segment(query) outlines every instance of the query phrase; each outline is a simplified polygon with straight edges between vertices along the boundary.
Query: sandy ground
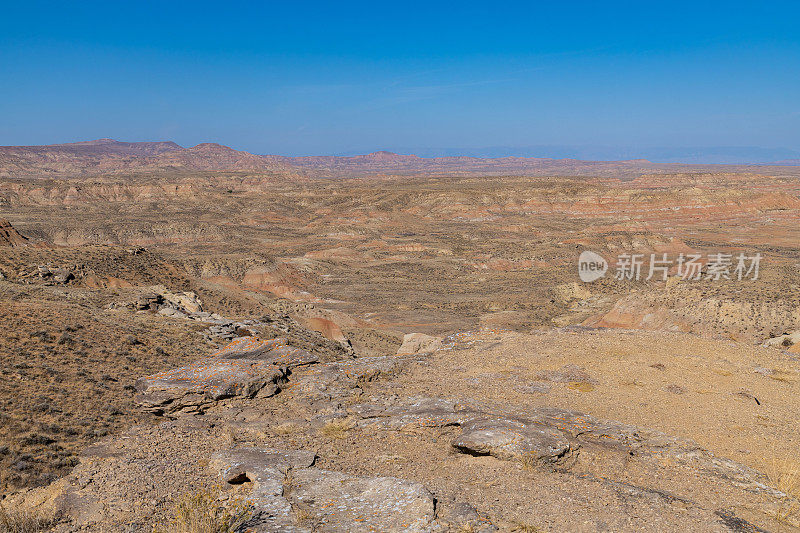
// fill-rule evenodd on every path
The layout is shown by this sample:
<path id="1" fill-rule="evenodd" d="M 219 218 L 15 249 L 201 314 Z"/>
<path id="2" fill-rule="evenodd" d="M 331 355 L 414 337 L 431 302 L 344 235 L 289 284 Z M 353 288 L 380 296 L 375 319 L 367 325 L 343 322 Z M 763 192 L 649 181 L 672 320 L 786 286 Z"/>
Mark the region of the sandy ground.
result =
<path id="1" fill-rule="evenodd" d="M 436 352 L 436 364 L 417 368 L 400 378 L 400 382 L 414 393 L 452 397 L 464 396 L 514 404 L 545 405 L 585 411 L 596 416 L 660 430 L 668 434 L 690 438 L 718 455 L 730 458 L 761 470 L 773 460 L 796 454 L 800 433 L 797 417 L 800 412 L 800 358 L 776 349 L 758 347 L 726 340 L 708 339 L 689 334 L 622 330 L 570 331 L 554 330 L 531 335 L 508 332 L 462 335 L 450 349 Z M 531 383 L 534 389 L 548 392 L 530 392 Z"/>

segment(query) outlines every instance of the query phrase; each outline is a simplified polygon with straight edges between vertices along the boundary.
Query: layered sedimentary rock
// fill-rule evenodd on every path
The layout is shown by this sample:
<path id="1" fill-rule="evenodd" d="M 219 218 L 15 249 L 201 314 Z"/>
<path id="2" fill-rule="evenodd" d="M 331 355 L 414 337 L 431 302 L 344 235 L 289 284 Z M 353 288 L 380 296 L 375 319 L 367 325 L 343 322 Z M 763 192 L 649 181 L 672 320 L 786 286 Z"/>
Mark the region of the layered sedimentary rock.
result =
<path id="1" fill-rule="evenodd" d="M 10 247 L 22 246 L 28 243 L 28 239 L 21 235 L 11 224 L 6 218 L 0 218 L 0 246 L 12 246 Z"/>

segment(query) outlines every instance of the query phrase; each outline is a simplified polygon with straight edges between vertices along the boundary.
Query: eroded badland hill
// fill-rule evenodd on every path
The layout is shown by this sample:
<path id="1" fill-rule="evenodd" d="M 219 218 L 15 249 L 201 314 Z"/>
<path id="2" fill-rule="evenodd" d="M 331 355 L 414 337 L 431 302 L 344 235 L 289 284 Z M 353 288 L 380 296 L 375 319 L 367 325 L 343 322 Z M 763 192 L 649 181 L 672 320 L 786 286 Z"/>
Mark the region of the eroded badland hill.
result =
<path id="1" fill-rule="evenodd" d="M 664 166 L 641 161 L 600 163 L 554 160 L 448 158 L 428 159 L 379 153 L 349 158 L 256 156 L 210 143 L 186 149 L 169 142 L 133 143 L 104 140 L 66 145 L 0 148 L 0 482 L 6 514 L 37 516 L 58 531 L 175 531 L 176 505 L 228 516 L 243 531 L 799 531 L 800 295 L 800 170 L 796 167 Z M 713 277 L 712 255 L 761 257 L 758 275 Z M 685 279 L 674 265 L 647 280 L 650 258 L 699 256 L 698 279 Z M 612 261 L 608 275 L 589 284 L 578 278 L 578 255 L 588 249 Z M 644 258 L 641 279 L 615 279 L 614 259 L 637 254 Z"/>

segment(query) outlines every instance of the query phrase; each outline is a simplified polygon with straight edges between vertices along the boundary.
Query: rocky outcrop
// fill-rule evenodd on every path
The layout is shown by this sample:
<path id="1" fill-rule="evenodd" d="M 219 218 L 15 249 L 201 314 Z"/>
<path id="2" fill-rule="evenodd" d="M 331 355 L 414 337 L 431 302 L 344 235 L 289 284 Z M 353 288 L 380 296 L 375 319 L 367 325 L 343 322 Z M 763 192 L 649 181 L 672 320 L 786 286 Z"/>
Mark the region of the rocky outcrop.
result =
<path id="1" fill-rule="evenodd" d="M 420 483 L 386 476 L 358 476 L 313 467 L 317 454 L 303 450 L 278 450 L 248 447 L 241 447 L 213 453 L 209 465 L 218 471 L 223 482 L 232 485 L 252 483 L 253 487 L 247 498 L 255 507 L 254 518 L 246 524 L 252 531 L 261 532 L 290 531 L 362 532 L 385 531 L 423 532 L 444 531 L 471 526 L 471 530 L 488 532 L 496 530 L 487 519 L 482 519 L 472 507 L 466 504 L 449 508 L 446 516 L 437 517 L 434 495 Z"/>
<path id="2" fill-rule="evenodd" d="M 164 315 L 174 316 L 178 313 L 184 318 L 191 314 L 197 314 L 203 311 L 202 304 L 197 296 L 194 292 L 182 292 L 174 293 L 170 291 L 163 285 L 157 285 L 151 287 L 146 291 L 139 295 L 135 304 L 135 310 L 148 310 L 157 311 Z"/>
<path id="3" fill-rule="evenodd" d="M 763 346 L 773 347 L 785 349 L 791 353 L 800 353 L 800 330 L 767 339 L 763 342 Z"/>
<path id="4" fill-rule="evenodd" d="M 0 218 L 0 246 L 8 246 L 13 247 L 26 245 L 28 243 L 28 239 L 21 235 L 11 224 L 6 218 Z"/>
<path id="5" fill-rule="evenodd" d="M 180 412 L 202 412 L 204 408 L 222 399 L 234 397 L 252 398 L 258 394 L 268 396 L 275 394 L 285 380 L 290 369 L 318 361 L 317 357 L 303 350 L 289 346 L 284 338 L 261 340 L 254 337 L 240 337 L 208 358 L 183 367 L 139 379 L 136 384 L 137 400 L 145 409 L 156 414 L 171 415 Z"/>
<path id="6" fill-rule="evenodd" d="M 526 466 L 557 468 L 573 465 L 582 453 L 591 457 L 599 447 L 608 453 L 622 457 L 638 456 L 651 457 L 657 461 L 665 457 L 704 472 L 712 477 L 734 483 L 749 490 L 775 493 L 766 484 L 765 476 L 741 464 L 715 456 L 691 440 L 670 436 L 660 432 L 614 421 L 597 419 L 584 413 L 554 408 L 504 409 L 474 401 L 462 402 L 448 399 L 423 398 L 404 403 L 394 403 L 386 407 L 374 404 L 361 404 L 351 407 L 348 412 L 360 418 L 359 426 L 408 431 L 412 428 L 458 427 L 461 431 L 451 442 L 451 446 L 460 452 L 472 455 L 490 455 L 499 459 L 519 462 Z"/>
<path id="7" fill-rule="evenodd" d="M 366 357 L 348 361 L 337 361 L 314 365 L 297 372 L 287 386 L 290 390 L 301 398 L 302 403 L 313 406 L 314 411 L 324 410 L 324 406 L 335 406 L 359 391 L 364 384 L 370 382 L 391 377 L 397 374 L 407 364 L 412 361 L 414 357 L 383 356 L 381 357 Z"/>
<path id="8" fill-rule="evenodd" d="M 265 322 L 253 319 L 237 320 L 226 318 L 216 313 L 203 311 L 202 302 L 194 292 L 180 292 L 174 293 L 168 290 L 162 285 L 158 285 L 149 288 L 140 293 L 134 301 L 124 302 L 113 302 L 107 306 L 108 310 L 125 308 L 141 312 L 153 312 L 165 317 L 190 320 L 208 326 L 201 332 L 209 344 L 217 345 L 229 343 L 238 337 L 255 336 L 266 326 Z"/>
<path id="9" fill-rule="evenodd" d="M 204 416 L 177 417 L 158 425 L 142 425 L 90 449 L 69 477 L 45 490 L 49 502 L 80 525 L 114 524 L 106 529 L 120 532 L 130 524 L 148 525 L 150 510 L 163 510 L 170 500 L 153 496 L 164 488 L 183 494 L 192 483 L 221 482 L 227 494 L 220 502 L 242 497 L 252 511 L 246 527 L 256 532 L 355 531 L 477 531 L 514 530 L 531 524 L 495 520 L 510 510 L 494 507 L 491 514 L 479 512 L 474 499 L 488 506 L 509 491 L 526 491 L 516 505 L 550 516 L 555 530 L 578 530 L 590 523 L 590 530 L 637 531 L 646 523 L 665 531 L 682 530 L 724 531 L 734 523 L 742 530 L 759 530 L 737 514 L 741 510 L 763 522 L 751 509 L 762 509 L 785 495 L 769 487 L 763 475 L 739 463 L 716 456 L 690 440 L 633 425 L 594 417 L 576 410 L 489 402 L 470 398 L 407 397 L 397 394 L 409 364 L 428 366 L 437 355 L 390 356 L 321 363 L 286 349 L 286 344 L 251 339 L 239 339 L 207 361 L 139 381 L 144 408 L 163 412 L 183 404 L 185 413 L 203 411 Z M 551 380 L 570 379 L 583 370 L 566 366 L 549 374 Z M 141 499 L 147 511 L 126 506 L 132 494 Z M 481 491 L 501 480 L 501 487 L 480 500 Z M 255 373 L 227 366 L 240 361 Z M 373 448 L 394 453 L 378 456 Z M 333 424 L 340 433 L 324 431 Z M 280 389 L 281 401 L 272 397 Z M 489 482 L 477 481 L 486 474 Z"/>
<path id="10" fill-rule="evenodd" d="M 788 299 L 755 297 L 748 299 L 721 294 L 707 295 L 700 290 L 681 286 L 686 284 L 676 283 L 664 291 L 637 292 L 622 297 L 608 310 L 583 321 L 583 326 L 689 332 L 703 335 L 726 334 L 732 337 L 755 341 L 796 329 L 800 323 L 800 309 L 794 301 Z"/>
<path id="11" fill-rule="evenodd" d="M 49 265 L 38 265 L 37 269 L 39 278 L 43 280 L 49 281 L 61 284 L 65 284 L 75 279 L 74 274 L 69 269 L 61 267 L 53 267 Z"/>
<path id="12" fill-rule="evenodd" d="M 441 348 L 443 339 L 420 333 L 412 333 L 404 335 L 402 344 L 398 350 L 397 355 L 410 355 L 420 353 L 431 353 Z"/>
<path id="13" fill-rule="evenodd" d="M 217 451 L 211 457 L 210 466 L 218 471 L 222 480 L 229 485 L 252 483 L 254 487 L 247 498 L 257 510 L 256 517 L 248 526 L 264 532 L 285 531 L 311 531 L 300 524 L 286 496 L 286 482 L 289 475 L 297 469 L 307 468 L 312 466 L 316 457 L 315 453 L 302 450 L 293 450 L 289 451 L 253 448 L 238 448 L 231 450 Z"/>

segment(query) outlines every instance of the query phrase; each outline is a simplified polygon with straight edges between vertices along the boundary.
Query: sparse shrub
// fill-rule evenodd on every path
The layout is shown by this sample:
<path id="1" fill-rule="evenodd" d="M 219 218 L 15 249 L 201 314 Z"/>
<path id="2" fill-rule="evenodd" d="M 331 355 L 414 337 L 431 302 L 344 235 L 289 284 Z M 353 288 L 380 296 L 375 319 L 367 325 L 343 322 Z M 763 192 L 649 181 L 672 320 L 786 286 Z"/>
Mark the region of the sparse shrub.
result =
<path id="1" fill-rule="evenodd" d="M 201 490 L 196 492 L 187 494 L 176 500 L 173 509 L 173 518 L 164 526 L 154 526 L 154 533 L 234 533 L 240 530 L 253 516 L 253 508 L 242 500 L 235 501 L 226 505 L 219 501 L 217 493 L 207 490 Z"/>
<path id="2" fill-rule="evenodd" d="M 129 345 L 136 345 L 143 344 L 138 339 L 138 338 L 133 335 L 129 334 L 125 336 L 125 342 Z"/>
<path id="3" fill-rule="evenodd" d="M 39 433 L 32 433 L 27 435 L 21 440 L 21 444 L 26 446 L 43 445 L 47 445 L 51 444 L 55 442 L 53 438 L 43 434 Z"/>
<path id="4" fill-rule="evenodd" d="M 65 344 L 69 345 L 75 342 L 73 337 L 68 333 L 64 332 L 59 338 L 57 342 L 57 344 L 61 345 L 65 345 Z"/>
<path id="5" fill-rule="evenodd" d="M 44 330 L 35 331 L 29 334 L 30 338 L 38 338 L 41 342 L 45 343 L 54 341 L 52 335 L 48 332 Z"/>

